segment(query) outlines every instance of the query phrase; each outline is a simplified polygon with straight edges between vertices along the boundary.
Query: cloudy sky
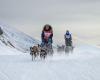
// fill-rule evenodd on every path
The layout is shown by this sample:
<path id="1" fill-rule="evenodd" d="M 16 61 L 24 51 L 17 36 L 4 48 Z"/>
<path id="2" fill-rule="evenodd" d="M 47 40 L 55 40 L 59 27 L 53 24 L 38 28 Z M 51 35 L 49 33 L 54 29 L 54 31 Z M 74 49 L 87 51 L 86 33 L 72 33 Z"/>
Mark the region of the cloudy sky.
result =
<path id="1" fill-rule="evenodd" d="M 97 42 L 97 40 L 100 40 L 100 4 L 100 0 L 0 0 L 0 22 L 2 22 L 18 29 L 33 37 L 40 38 L 40 36 L 43 25 L 48 24 L 46 23 L 51 24 L 54 30 L 54 40 L 55 42 L 59 42 L 62 41 L 64 33 L 68 28 L 74 36 L 77 36 L 81 38 L 87 39 L 92 42 L 92 41 Z M 94 38 L 96 39 L 93 39 Z"/>

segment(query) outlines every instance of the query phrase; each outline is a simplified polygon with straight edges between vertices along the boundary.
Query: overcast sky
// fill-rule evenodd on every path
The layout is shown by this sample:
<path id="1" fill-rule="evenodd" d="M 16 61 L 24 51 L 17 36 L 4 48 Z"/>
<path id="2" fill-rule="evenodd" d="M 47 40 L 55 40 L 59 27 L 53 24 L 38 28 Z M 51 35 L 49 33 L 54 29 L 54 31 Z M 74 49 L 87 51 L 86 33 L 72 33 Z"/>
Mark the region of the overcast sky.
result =
<path id="1" fill-rule="evenodd" d="M 28 34 L 33 37 L 40 38 L 41 30 L 43 26 L 44 25 L 48 23 L 49 24 L 51 24 L 54 29 L 54 37 L 55 41 L 60 41 L 63 39 L 63 35 L 68 28 L 73 34 L 74 35 L 82 36 L 82 37 L 91 39 L 92 38 L 95 36 L 96 38 L 99 37 L 100 37 L 100 0 L 0 0 L 0 22 L 2 22 L 18 29 Z"/>

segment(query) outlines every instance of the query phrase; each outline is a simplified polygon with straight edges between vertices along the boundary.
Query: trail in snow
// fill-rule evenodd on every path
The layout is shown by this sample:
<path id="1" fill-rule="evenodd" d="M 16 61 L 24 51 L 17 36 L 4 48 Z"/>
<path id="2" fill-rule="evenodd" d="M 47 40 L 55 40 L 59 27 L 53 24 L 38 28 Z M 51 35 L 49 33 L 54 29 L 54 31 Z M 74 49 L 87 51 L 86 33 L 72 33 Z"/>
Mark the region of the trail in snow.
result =
<path id="1" fill-rule="evenodd" d="M 0 80 L 100 80 L 100 75 L 99 77 L 100 69 L 100 49 L 97 48 L 84 45 L 82 46 L 80 46 L 76 47 L 73 54 L 67 55 L 60 53 L 61 54 L 55 53 L 53 57 L 49 56 L 48 56 L 46 60 L 43 60 L 39 59 L 39 58 L 32 62 L 31 59 L 31 55 L 30 57 L 29 53 L 24 53 L 24 54 L 20 52 L 14 50 L 15 54 L 14 52 L 15 55 L 12 55 L 13 54 L 9 52 L 5 54 L 4 55 L 0 55 Z M 11 55 L 8 55 L 8 53 L 11 54 Z M 12 52 L 14 51 L 12 50 L 11 50 Z M 5 53 L 5 51 L 3 52 Z"/>

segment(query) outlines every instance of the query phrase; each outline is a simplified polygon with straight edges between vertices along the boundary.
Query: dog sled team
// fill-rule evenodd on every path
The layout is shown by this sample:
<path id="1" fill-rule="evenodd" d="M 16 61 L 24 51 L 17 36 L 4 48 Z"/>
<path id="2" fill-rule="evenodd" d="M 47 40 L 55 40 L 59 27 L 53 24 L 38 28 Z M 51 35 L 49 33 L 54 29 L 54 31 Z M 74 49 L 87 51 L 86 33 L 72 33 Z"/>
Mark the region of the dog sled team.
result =
<path id="1" fill-rule="evenodd" d="M 57 46 L 57 52 L 60 52 L 65 51 L 65 53 L 70 53 L 71 52 L 72 53 L 74 48 L 72 44 L 72 37 L 69 31 L 67 30 L 64 36 L 65 41 L 65 45 L 60 45 L 62 46 L 58 45 Z"/>
<path id="2" fill-rule="evenodd" d="M 34 59 L 38 56 L 40 56 L 41 59 L 45 59 L 47 56 L 48 55 L 53 55 L 54 52 L 52 44 L 53 42 L 52 37 L 53 39 L 53 30 L 51 25 L 47 24 L 45 25 L 44 25 L 41 35 L 41 44 L 39 44 L 36 46 L 30 47 L 30 54 L 32 57 L 32 61 Z M 65 41 L 65 45 L 59 46 L 58 44 L 57 47 L 57 51 L 60 52 L 61 51 L 65 51 L 65 53 L 68 53 L 73 51 L 72 38 L 72 37 L 69 31 L 67 30 L 64 36 Z"/>

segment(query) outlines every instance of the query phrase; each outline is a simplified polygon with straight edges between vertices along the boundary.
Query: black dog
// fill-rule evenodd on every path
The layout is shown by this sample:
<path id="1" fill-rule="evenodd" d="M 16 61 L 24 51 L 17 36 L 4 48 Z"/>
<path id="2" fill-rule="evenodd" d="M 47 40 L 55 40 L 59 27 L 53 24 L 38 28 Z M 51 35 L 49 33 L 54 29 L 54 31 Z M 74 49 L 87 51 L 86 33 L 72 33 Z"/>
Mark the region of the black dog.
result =
<path id="1" fill-rule="evenodd" d="M 47 55 L 47 53 L 45 49 L 41 48 L 40 55 L 40 56 L 41 59 L 45 59 Z"/>

